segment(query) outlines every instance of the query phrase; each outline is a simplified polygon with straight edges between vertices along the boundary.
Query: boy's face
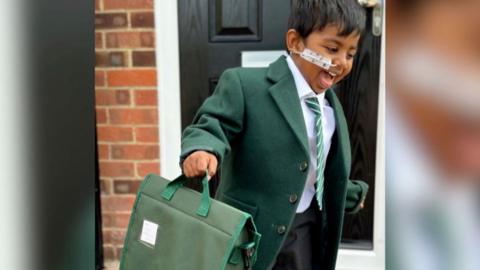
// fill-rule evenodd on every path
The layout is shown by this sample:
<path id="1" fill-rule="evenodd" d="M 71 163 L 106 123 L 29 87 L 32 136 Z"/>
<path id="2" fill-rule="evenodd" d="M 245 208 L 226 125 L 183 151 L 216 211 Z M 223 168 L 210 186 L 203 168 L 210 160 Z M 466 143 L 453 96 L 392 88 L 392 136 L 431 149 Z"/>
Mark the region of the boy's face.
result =
<path id="1" fill-rule="evenodd" d="M 333 72 L 336 76 L 333 76 L 323 69 L 303 59 L 296 54 L 292 54 L 292 58 L 307 82 L 316 93 L 321 93 L 340 81 L 350 73 L 360 37 L 360 33 L 354 32 L 348 36 L 339 36 L 339 28 L 335 25 L 328 25 L 320 31 L 314 31 L 304 39 L 295 30 L 291 29 L 287 32 L 287 46 L 290 51 L 295 51 L 302 52 L 306 47 L 326 57 L 330 58 L 335 66 Z"/>

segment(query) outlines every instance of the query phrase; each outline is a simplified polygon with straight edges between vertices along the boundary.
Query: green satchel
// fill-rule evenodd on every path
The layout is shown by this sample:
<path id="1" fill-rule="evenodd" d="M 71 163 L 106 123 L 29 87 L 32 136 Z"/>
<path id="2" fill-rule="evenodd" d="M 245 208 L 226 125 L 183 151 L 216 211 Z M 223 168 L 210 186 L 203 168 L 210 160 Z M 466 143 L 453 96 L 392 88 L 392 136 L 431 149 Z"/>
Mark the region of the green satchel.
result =
<path id="1" fill-rule="evenodd" d="M 188 180 L 185 176 L 181 176 L 171 182 L 157 175 L 148 174 L 140 186 L 132 212 L 122 254 L 120 265 L 120 270 L 148 270 L 152 269 L 177 270 L 251 269 L 256 260 L 257 249 L 261 236 L 257 231 L 252 218 L 249 214 L 224 203 L 210 198 L 207 176 L 202 180 L 203 188 L 203 194 L 183 186 Z"/>

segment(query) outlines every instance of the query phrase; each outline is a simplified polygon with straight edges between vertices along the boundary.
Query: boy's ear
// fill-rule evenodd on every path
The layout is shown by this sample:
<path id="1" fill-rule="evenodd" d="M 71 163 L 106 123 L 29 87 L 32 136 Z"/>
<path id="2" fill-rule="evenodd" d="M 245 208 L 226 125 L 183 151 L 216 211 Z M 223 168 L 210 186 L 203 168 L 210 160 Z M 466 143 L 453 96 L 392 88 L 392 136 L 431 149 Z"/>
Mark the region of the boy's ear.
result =
<path id="1" fill-rule="evenodd" d="M 305 46 L 304 45 L 303 39 L 298 32 L 294 29 L 289 29 L 286 34 L 286 41 L 287 47 L 289 52 L 295 51 L 299 52 L 303 51 Z"/>

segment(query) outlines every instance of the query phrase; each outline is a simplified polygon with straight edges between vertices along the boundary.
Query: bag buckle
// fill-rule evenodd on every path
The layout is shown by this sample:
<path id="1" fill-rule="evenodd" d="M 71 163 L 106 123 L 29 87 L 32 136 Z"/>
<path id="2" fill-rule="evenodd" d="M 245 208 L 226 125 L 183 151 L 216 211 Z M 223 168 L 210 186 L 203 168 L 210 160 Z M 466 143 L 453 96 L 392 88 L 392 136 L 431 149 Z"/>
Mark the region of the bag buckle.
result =
<path id="1" fill-rule="evenodd" d="M 255 248 L 253 247 L 249 247 L 251 248 L 245 248 L 243 249 L 243 253 L 244 263 L 245 269 L 252 269 L 252 263 L 253 255 L 255 251 Z"/>

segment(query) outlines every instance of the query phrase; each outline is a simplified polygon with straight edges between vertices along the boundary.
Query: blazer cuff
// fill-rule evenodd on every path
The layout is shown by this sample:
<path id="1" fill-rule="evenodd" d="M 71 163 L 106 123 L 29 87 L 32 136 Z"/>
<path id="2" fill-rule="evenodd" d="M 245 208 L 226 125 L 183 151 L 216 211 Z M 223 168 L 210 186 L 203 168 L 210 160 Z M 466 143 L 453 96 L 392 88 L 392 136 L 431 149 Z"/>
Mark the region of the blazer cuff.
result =
<path id="1" fill-rule="evenodd" d="M 365 199 L 369 188 L 368 184 L 363 181 L 357 180 L 349 180 L 349 182 L 347 186 L 347 194 L 346 199 L 345 212 L 349 214 L 354 214 L 358 212 L 361 208 L 361 204 Z"/>

